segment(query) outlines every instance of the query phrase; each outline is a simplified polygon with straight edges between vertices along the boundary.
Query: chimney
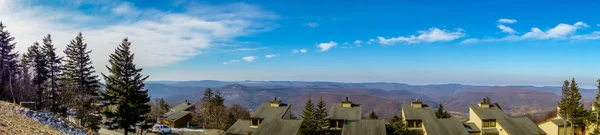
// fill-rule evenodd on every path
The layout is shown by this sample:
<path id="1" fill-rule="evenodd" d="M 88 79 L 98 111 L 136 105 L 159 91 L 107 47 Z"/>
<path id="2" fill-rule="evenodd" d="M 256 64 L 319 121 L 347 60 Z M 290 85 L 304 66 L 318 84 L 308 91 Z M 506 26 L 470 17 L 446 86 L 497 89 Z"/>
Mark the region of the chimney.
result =
<path id="1" fill-rule="evenodd" d="M 275 97 L 273 100 L 269 101 L 270 106 L 273 107 L 279 107 L 281 102 L 280 100 L 279 100 Z"/>
<path id="2" fill-rule="evenodd" d="M 416 108 L 422 108 L 422 102 L 418 99 L 414 100 L 416 101 L 411 102 L 411 107 Z"/>
<path id="3" fill-rule="evenodd" d="M 490 101 L 489 101 L 485 98 L 484 97 L 483 101 L 478 104 L 481 108 L 490 108 Z"/>
<path id="4" fill-rule="evenodd" d="M 342 107 L 352 107 L 352 103 L 347 96 L 345 99 L 345 101 L 342 101 Z"/>

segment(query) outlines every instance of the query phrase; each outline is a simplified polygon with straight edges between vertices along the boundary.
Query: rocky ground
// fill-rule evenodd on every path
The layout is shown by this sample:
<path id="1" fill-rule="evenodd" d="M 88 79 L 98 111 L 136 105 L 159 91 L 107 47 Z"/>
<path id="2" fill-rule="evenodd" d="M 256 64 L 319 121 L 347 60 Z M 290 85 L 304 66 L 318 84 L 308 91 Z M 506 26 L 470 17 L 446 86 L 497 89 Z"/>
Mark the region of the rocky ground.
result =
<path id="1" fill-rule="evenodd" d="M 8 102 L 0 101 L 0 134 L 21 135 L 57 135 L 66 134 L 85 135 L 86 133 L 79 129 L 62 119 L 54 116 L 50 114 L 44 112 L 34 111 L 22 107 Z"/>

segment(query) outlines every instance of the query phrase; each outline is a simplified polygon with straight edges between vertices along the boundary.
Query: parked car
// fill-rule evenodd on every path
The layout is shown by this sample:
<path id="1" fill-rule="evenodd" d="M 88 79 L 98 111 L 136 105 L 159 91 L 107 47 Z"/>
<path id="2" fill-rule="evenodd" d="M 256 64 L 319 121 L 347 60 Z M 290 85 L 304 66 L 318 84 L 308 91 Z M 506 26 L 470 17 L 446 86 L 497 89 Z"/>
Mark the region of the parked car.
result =
<path id="1" fill-rule="evenodd" d="M 156 124 L 152 127 L 151 132 L 156 133 L 162 133 L 160 134 L 167 133 L 171 133 L 172 131 L 173 130 L 169 127 L 165 125 L 157 124 Z"/>

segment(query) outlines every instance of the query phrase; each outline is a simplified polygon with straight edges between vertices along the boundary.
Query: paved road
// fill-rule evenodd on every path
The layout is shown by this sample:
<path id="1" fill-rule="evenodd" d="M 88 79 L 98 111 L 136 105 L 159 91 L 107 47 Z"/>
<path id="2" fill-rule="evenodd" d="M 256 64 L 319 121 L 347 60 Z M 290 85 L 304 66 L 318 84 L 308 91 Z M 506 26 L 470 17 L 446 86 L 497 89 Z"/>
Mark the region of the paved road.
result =
<path id="1" fill-rule="evenodd" d="M 121 135 L 123 134 L 115 131 L 114 131 L 101 128 L 98 132 L 99 132 L 100 135 Z"/>

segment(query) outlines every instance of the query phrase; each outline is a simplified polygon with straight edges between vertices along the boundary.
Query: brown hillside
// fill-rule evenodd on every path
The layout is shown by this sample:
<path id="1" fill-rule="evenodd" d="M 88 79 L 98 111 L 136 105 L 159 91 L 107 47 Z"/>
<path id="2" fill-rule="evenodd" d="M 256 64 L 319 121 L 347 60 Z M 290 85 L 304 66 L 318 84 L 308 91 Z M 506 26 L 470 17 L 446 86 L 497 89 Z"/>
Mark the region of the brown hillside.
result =
<path id="1" fill-rule="evenodd" d="M 480 91 L 464 92 L 459 93 L 444 97 L 439 101 L 444 104 L 445 108 L 450 111 L 460 112 L 466 115 L 469 111 L 468 106 L 470 104 L 475 104 L 482 101 L 483 97 L 489 96 L 493 102 L 498 102 L 504 111 L 511 115 L 521 115 L 542 112 L 549 111 L 553 109 L 556 109 L 556 105 L 560 98 L 559 96 L 550 92 L 543 92 L 537 91 L 527 90 L 511 87 L 491 87 L 493 88 L 485 89 Z"/>
<path id="2" fill-rule="evenodd" d="M 19 106 L 8 102 L 0 101 L 0 134 L 11 135 L 35 135 L 44 134 L 57 135 L 61 135 L 61 133 L 46 126 L 41 123 L 34 120 L 23 115 L 16 113 L 16 109 L 20 107 Z"/>

